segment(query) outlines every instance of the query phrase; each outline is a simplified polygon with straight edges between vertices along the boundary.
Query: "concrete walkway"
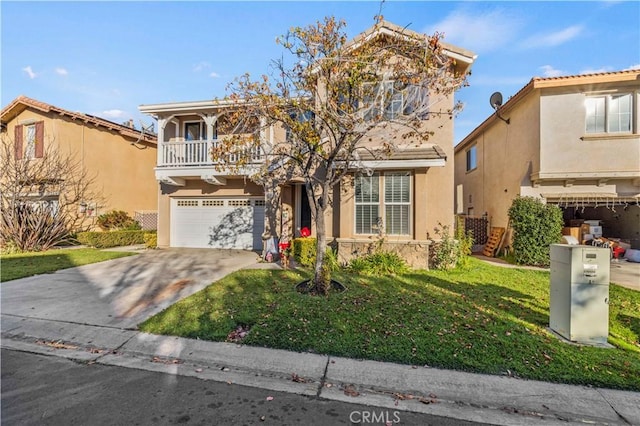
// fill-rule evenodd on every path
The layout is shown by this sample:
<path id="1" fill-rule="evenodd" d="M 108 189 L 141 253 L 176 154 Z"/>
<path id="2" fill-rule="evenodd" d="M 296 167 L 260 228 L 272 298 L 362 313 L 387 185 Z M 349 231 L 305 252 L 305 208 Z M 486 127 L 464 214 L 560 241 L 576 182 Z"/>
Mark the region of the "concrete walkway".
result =
<path id="1" fill-rule="evenodd" d="M 640 263 L 629 262 L 623 259 L 619 260 L 615 259 L 610 262 L 610 279 L 611 283 L 634 290 L 640 291 Z M 549 268 L 542 268 L 526 266 L 515 265 L 499 258 L 493 258 L 474 253 L 473 257 L 496 266 L 511 268 L 517 268 L 546 271 L 549 271 Z"/>
<path id="2" fill-rule="evenodd" d="M 85 362 L 121 366 L 239 384 L 333 400 L 341 400 L 394 410 L 421 412 L 464 420 L 503 425 L 562 425 L 582 423 L 640 425 L 640 393 L 566 385 L 397 364 L 358 360 L 308 353 L 299 353 L 255 347 L 146 334 L 134 329 L 137 323 L 178 299 L 189 295 L 235 269 L 271 266 L 257 263 L 253 253 L 220 253 L 172 249 L 145 252 L 140 255 L 4 283 L 0 287 L 2 299 L 1 331 L 3 348 L 64 357 Z"/>

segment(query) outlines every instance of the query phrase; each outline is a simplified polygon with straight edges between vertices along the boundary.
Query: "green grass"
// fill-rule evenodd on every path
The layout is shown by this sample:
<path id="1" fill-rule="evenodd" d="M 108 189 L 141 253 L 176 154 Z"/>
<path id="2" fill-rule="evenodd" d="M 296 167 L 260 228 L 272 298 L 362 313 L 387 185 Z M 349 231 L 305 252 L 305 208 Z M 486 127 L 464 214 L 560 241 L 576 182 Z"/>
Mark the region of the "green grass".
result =
<path id="1" fill-rule="evenodd" d="M 5 255 L 0 256 L 0 281 L 4 282 L 20 278 L 46 273 L 51 273 L 59 270 L 87 264 L 100 262 L 134 254 L 126 252 L 103 251 L 87 248 L 89 249 L 58 249 L 41 252 L 22 253 Z"/>
<path id="2" fill-rule="evenodd" d="M 610 341 L 617 349 L 608 349 L 570 345 L 559 341 L 547 331 L 549 307 L 549 273 L 545 271 L 500 268 L 471 259 L 468 267 L 451 272 L 417 271 L 394 277 L 366 277 L 335 274 L 334 278 L 349 287 L 345 293 L 332 293 L 327 298 L 298 294 L 293 288 L 304 276 L 292 271 L 253 270 L 237 272 L 169 308 L 140 325 L 147 332 L 221 341 L 238 325 L 249 325 L 251 329 L 243 344 L 352 357 L 501 375 L 506 374 L 524 378 L 640 391 L 640 293 L 616 286 L 610 286 Z"/>

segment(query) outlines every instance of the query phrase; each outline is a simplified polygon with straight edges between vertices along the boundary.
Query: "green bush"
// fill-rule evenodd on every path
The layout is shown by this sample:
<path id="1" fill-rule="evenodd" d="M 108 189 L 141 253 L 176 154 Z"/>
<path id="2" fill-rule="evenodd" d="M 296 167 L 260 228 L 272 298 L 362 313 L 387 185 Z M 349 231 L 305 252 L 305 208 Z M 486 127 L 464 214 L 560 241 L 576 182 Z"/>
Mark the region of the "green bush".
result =
<path id="1" fill-rule="evenodd" d="M 144 235 L 144 242 L 146 247 L 149 248 L 157 248 L 157 232 L 155 231 L 146 231 Z"/>
<path id="2" fill-rule="evenodd" d="M 93 232 L 84 232 L 78 233 L 77 238 L 80 243 L 89 246 L 97 248 L 105 248 L 141 244 L 145 244 L 145 235 L 148 231 L 134 230 L 130 230 L 126 231 Z"/>
<path id="3" fill-rule="evenodd" d="M 127 212 L 119 210 L 114 210 L 98 216 L 97 221 L 98 226 L 104 231 L 115 230 L 140 230 L 141 228 L 140 224 L 130 217 Z"/>
<path id="4" fill-rule="evenodd" d="M 517 197 L 513 202 L 508 212 L 511 226 L 513 230 L 513 248 L 516 263 L 521 264 L 539 266 L 548 266 L 550 262 L 550 245 L 560 242 L 563 223 L 563 217 L 561 209 L 554 205 L 544 204 L 541 200 L 531 197 Z"/>
<path id="5" fill-rule="evenodd" d="M 468 257 L 471 253 L 471 248 L 473 244 L 473 237 L 471 232 L 465 233 L 463 219 L 459 217 L 456 221 L 455 238 L 451 237 L 448 225 L 438 224 L 434 231 L 440 240 L 433 244 L 430 255 L 430 266 L 435 269 L 444 270 L 449 270 L 459 266 L 466 266 L 468 262 Z"/>
<path id="6" fill-rule="evenodd" d="M 303 238 L 297 238 L 292 241 L 292 252 L 295 260 L 299 265 L 312 268 L 315 266 L 316 258 L 317 242 L 316 238 L 310 237 Z M 324 265 L 328 272 L 337 270 L 339 266 L 337 255 L 332 248 L 328 247 L 324 259 Z"/>
<path id="7" fill-rule="evenodd" d="M 316 255 L 316 246 L 317 242 L 316 238 L 308 237 L 304 238 L 299 238 L 293 239 L 292 244 L 293 255 L 297 263 L 302 266 L 308 267 L 312 267 L 315 265 Z"/>
<path id="8" fill-rule="evenodd" d="M 396 253 L 388 251 L 378 250 L 364 256 L 353 258 L 349 263 L 348 270 L 353 273 L 375 276 L 382 276 L 403 274 L 410 270 L 403 258 Z"/>

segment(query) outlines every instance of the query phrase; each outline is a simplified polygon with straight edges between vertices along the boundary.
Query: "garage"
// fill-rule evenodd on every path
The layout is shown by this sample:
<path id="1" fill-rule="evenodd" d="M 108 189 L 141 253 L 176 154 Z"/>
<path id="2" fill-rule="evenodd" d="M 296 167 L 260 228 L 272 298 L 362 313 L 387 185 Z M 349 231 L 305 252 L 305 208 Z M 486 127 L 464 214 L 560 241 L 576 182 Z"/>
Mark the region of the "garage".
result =
<path id="1" fill-rule="evenodd" d="M 227 198 L 210 197 L 206 198 L 171 198 L 170 246 L 175 247 L 206 248 L 241 249 L 246 250 L 262 250 L 262 235 L 264 231 L 265 211 L 265 202 L 263 198 Z"/>

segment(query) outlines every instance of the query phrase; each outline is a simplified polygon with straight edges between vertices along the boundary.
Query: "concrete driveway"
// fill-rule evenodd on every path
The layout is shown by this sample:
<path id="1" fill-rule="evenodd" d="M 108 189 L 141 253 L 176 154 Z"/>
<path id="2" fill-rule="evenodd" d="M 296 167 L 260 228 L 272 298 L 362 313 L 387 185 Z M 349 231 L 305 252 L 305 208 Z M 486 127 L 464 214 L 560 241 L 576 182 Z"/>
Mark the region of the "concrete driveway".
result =
<path id="1" fill-rule="evenodd" d="M 162 249 L 143 252 L 137 255 L 64 270 L 51 274 L 47 274 L 10 281 L 0 285 L 2 314 L 15 316 L 128 329 L 135 329 L 139 323 L 181 299 L 194 293 L 232 272 L 256 264 L 258 257 L 256 253 L 238 250 L 194 249 Z"/>
<path id="2" fill-rule="evenodd" d="M 612 260 L 610 267 L 610 280 L 611 282 L 630 289 L 640 291 L 640 263 L 629 262 L 624 260 Z"/>

